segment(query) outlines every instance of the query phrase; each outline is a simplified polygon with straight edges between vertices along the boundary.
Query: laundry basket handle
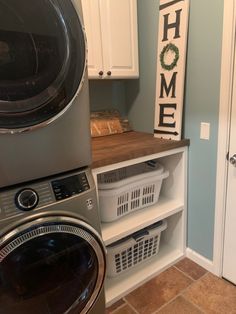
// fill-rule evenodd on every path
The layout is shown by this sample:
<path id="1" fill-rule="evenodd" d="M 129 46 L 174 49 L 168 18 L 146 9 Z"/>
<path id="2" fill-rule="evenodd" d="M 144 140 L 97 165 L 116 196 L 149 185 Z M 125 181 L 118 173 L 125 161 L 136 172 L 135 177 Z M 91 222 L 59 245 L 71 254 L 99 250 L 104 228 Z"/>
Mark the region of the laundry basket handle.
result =
<path id="1" fill-rule="evenodd" d="M 133 239 L 137 242 L 141 241 L 144 237 L 145 236 L 149 234 L 148 230 L 141 230 L 141 231 L 134 233 L 132 237 L 133 237 Z"/>

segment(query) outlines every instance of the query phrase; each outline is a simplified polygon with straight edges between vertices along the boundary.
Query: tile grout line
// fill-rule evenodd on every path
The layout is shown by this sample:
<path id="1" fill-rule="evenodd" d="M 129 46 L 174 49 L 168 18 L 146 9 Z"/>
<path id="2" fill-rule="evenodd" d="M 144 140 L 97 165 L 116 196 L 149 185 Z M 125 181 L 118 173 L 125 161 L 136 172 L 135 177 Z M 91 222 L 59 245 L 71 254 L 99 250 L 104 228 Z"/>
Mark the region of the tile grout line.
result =
<path id="1" fill-rule="evenodd" d="M 201 311 L 201 312 L 206 313 L 204 309 L 200 308 L 202 307 L 198 305 L 192 301 L 188 299 L 183 295 L 182 296 L 182 297 L 194 306 Z M 208 275 L 210 272 L 207 271 L 206 273 L 197 280 L 194 282 L 198 282 L 199 281 Z M 190 286 L 183 291 L 182 292 L 181 294 L 185 292 L 189 287 L 190 289 Z"/>
<path id="2" fill-rule="evenodd" d="M 206 313 L 205 310 L 204 310 L 198 305 L 197 305 L 190 300 L 186 298 L 186 297 L 182 295 L 183 300 L 184 299 L 191 304 L 201 312 L 204 313 Z"/>
<path id="3" fill-rule="evenodd" d="M 200 278 L 196 279 L 193 278 L 182 270 L 177 267 L 174 265 L 173 266 L 173 267 L 183 274 L 190 279 L 194 281 L 192 282 L 195 282 L 202 278 L 202 277 L 206 275 L 207 272 L 208 273 L 208 271 L 206 271 L 206 273 L 202 275 Z"/>
<path id="4" fill-rule="evenodd" d="M 137 314 L 139 314 L 139 312 L 127 301 L 125 297 L 122 299 L 128 304 L 126 305 L 130 306 L 133 311 Z"/>
<path id="5" fill-rule="evenodd" d="M 127 304 L 125 303 L 123 304 L 122 304 L 112 311 L 111 314 L 113 314 L 114 312 L 114 314 L 119 310 L 125 306 Z"/>
<path id="6" fill-rule="evenodd" d="M 206 273 L 196 280 L 194 281 L 196 282 L 200 280 L 209 274 L 211 273 L 207 271 Z"/>
<path id="7" fill-rule="evenodd" d="M 191 301 L 187 299 L 183 295 L 187 289 L 189 289 L 192 285 L 200 280 L 210 273 L 207 270 L 206 273 L 199 278 L 197 279 L 192 278 L 192 277 L 174 265 L 173 266 L 174 268 L 181 273 L 186 277 L 192 281 L 189 286 L 184 289 L 174 297 L 164 304 L 158 309 L 151 314 L 156 314 L 160 311 L 166 306 L 168 305 L 176 299 L 181 296 L 199 310 L 203 313 L 205 313 L 205 311 L 200 307 Z M 112 310 L 111 314 L 118 312 L 118 310 L 122 309 L 125 305 L 128 305 L 136 314 L 140 314 L 139 313 L 126 299 L 126 297 L 124 297 L 122 298 L 125 303 L 121 305 L 113 311 Z"/>
<path id="8" fill-rule="evenodd" d="M 164 304 L 157 310 L 152 313 L 153 314 L 155 314 L 162 310 L 162 309 L 168 305 L 176 299 L 182 294 L 180 293 L 174 297 L 170 300 Z"/>
<path id="9" fill-rule="evenodd" d="M 192 282 L 189 286 L 184 289 L 178 294 L 170 300 L 164 304 L 157 310 L 150 314 L 156 314 L 162 309 L 166 306 L 168 305 L 180 296 L 185 297 L 182 294 L 186 291 L 195 283 L 199 280 L 204 277 L 209 273 L 207 271 L 207 273 L 203 275 L 203 276 L 196 280 L 193 280 L 191 277 L 187 276 L 186 277 L 192 280 Z M 199 309 L 200 311 L 204 313 L 204 311 L 193 303 L 185 298 L 185 300 L 186 300 Z M 181 271 L 179 272 L 183 273 L 185 276 L 185 273 Z M 174 267 L 178 270 L 175 266 L 172 267 Z"/>
<path id="10" fill-rule="evenodd" d="M 125 304 L 127 303 L 125 303 L 121 305 L 115 309 L 115 310 L 110 313 L 112 314 L 116 314 L 114 313 L 118 312 L 118 310 L 120 310 L 127 305 Z"/>

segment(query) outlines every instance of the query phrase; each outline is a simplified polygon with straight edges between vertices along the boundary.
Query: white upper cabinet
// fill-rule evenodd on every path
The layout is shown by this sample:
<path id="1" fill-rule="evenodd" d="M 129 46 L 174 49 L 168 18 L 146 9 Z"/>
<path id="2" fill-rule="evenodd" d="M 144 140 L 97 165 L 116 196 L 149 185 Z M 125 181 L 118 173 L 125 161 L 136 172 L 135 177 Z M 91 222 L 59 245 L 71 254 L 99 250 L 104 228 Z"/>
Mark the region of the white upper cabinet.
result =
<path id="1" fill-rule="evenodd" d="M 138 53 L 138 38 L 137 15 L 137 0 L 82 0 L 83 11 L 85 28 L 88 42 L 88 68 L 89 78 L 96 79 L 131 78 L 136 78 L 139 76 Z"/>
<path id="2" fill-rule="evenodd" d="M 100 0 L 82 0 L 83 17 L 86 30 L 86 34 L 88 47 L 88 67 L 89 77 L 93 78 L 99 76 L 99 72 L 104 70 L 103 69 L 102 43 L 101 25 L 100 18 Z"/>

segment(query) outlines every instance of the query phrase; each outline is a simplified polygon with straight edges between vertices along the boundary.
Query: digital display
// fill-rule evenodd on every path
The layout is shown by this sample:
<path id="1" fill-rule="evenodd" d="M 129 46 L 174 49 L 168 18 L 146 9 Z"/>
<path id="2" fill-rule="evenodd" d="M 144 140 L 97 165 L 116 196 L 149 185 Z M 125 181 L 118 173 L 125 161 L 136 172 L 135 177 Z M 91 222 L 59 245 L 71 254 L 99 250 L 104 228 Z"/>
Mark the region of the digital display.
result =
<path id="1" fill-rule="evenodd" d="M 77 194 L 84 192 L 90 188 L 88 182 L 85 172 L 77 175 L 65 178 L 58 180 L 52 181 L 52 185 L 56 199 L 59 200 L 65 199 Z"/>

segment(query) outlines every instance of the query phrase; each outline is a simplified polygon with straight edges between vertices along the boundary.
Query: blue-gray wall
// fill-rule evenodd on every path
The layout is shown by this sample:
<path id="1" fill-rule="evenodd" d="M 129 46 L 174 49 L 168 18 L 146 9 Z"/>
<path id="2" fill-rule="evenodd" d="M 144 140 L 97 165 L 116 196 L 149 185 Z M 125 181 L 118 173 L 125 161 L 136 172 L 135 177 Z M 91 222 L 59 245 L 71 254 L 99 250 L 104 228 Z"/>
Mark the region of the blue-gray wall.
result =
<path id="1" fill-rule="evenodd" d="M 189 164 L 188 205 L 188 247 L 209 259 L 213 259 L 213 243 L 215 195 L 216 163 L 219 100 L 221 50 L 223 19 L 223 0 L 190 0 L 190 7 L 189 34 L 187 59 L 184 129 L 184 136 L 190 139 Z M 106 100 L 110 106 L 121 106 L 122 113 L 128 115 L 129 119 L 135 130 L 152 132 L 154 123 L 155 88 L 156 76 L 156 60 L 158 13 L 159 0 L 138 0 L 139 43 L 140 71 L 140 79 L 109 83 L 110 87 L 106 86 L 107 90 L 105 94 L 109 95 Z M 200 122 L 211 122 L 211 136 L 209 141 L 200 140 Z M 100 94 L 94 82 L 91 88 L 92 107 L 94 107 L 97 99 L 104 99 L 104 90 Z"/>
<path id="2" fill-rule="evenodd" d="M 155 95 L 156 91 L 156 72 L 157 38 L 158 22 L 159 0 L 138 0 L 138 16 L 139 38 L 139 53 L 140 79 L 126 82 L 127 109 L 129 120 L 136 130 L 149 132 L 153 133 L 154 125 Z"/>
<path id="3" fill-rule="evenodd" d="M 91 111 L 96 111 L 106 109 L 117 109 L 123 116 L 127 116 L 126 101 L 125 84 L 124 80 L 89 80 L 90 98 L 90 103 Z"/>
<path id="4" fill-rule="evenodd" d="M 188 195 L 189 199 L 188 206 L 188 246 L 209 259 L 213 258 L 214 217 L 215 209 L 215 193 L 216 171 L 218 119 L 219 107 L 220 85 L 221 49 L 222 38 L 223 16 L 223 0 L 191 0 L 188 52 L 186 87 L 185 110 L 185 137 L 190 138 L 191 144 L 189 154 L 189 184 Z M 210 122 L 211 126 L 210 140 L 207 141 L 199 139 L 201 122 Z"/>

